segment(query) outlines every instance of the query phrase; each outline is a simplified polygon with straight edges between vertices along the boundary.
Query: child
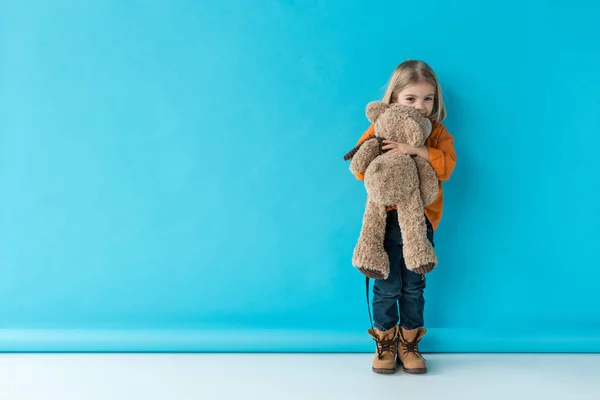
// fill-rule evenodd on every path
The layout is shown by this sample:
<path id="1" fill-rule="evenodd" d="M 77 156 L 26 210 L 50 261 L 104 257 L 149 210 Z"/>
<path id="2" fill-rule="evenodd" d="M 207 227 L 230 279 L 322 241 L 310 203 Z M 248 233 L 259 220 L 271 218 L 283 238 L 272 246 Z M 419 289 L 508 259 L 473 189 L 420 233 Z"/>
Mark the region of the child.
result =
<path id="1" fill-rule="evenodd" d="M 395 373 L 397 364 L 402 366 L 405 373 L 420 374 L 427 372 L 426 364 L 418 349 L 418 344 L 427 331 L 424 327 L 424 298 L 423 293 L 426 286 L 425 276 L 408 270 L 403 258 L 401 233 L 396 207 L 388 207 L 384 246 L 388 254 L 390 263 L 390 274 L 386 280 L 375 280 L 372 301 L 374 328 L 367 331 L 376 342 L 376 353 L 372 367 L 374 372 L 388 374 Z M 424 146 L 416 147 L 386 140 L 382 148 L 389 152 L 410 155 L 414 155 L 430 162 L 439 180 L 439 193 L 437 199 L 425 209 L 428 238 L 433 245 L 433 233 L 441 220 L 443 195 L 441 182 L 448 180 L 455 166 L 456 158 L 453 138 L 441 123 L 446 115 L 441 87 L 434 72 L 424 61 L 407 60 L 395 68 L 382 101 L 387 104 L 398 103 L 413 107 L 432 120 L 433 129 Z M 374 135 L 374 127 L 372 124 L 359 140 L 358 145 Z M 357 179 L 362 180 L 365 174 L 356 174 Z"/>

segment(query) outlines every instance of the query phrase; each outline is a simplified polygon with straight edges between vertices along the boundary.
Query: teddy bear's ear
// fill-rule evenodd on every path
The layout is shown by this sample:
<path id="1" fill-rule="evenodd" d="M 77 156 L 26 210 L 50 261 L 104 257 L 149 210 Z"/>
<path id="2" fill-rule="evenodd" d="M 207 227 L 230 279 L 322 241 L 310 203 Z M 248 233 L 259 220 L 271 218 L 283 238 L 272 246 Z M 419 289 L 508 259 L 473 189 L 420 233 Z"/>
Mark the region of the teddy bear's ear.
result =
<path id="1" fill-rule="evenodd" d="M 366 108 L 366 115 L 368 119 L 371 123 L 375 123 L 378 118 L 385 112 L 389 107 L 390 106 L 381 102 L 375 101 L 369 103 Z"/>

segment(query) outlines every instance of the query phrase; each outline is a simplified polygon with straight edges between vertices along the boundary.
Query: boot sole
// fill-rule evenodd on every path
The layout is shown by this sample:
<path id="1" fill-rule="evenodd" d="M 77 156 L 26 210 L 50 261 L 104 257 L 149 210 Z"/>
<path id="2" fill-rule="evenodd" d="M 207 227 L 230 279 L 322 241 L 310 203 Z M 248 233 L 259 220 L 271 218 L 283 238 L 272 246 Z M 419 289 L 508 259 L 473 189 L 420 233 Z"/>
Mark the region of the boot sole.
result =
<path id="1" fill-rule="evenodd" d="M 403 370 L 405 373 L 414 374 L 423 374 L 427 373 L 427 369 L 426 368 L 422 369 L 409 369 L 403 368 Z"/>
<path id="2" fill-rule="evenodd" d="M 415 368 L 409 369 L 404 367 L 402 363 L 399 360 L 397 363 L 399 368 L 400 366 L 405 373 L 414 374 L 423 374 L 427 373 L 427 368 Z"/>
<path id="3" fill-rule="evenodd" d="M 396 371 L 396 369 L 388 369 L 372 368 L 372 371 L 379 374 L 387 374 L 385 375 L 394 374 Z"/>

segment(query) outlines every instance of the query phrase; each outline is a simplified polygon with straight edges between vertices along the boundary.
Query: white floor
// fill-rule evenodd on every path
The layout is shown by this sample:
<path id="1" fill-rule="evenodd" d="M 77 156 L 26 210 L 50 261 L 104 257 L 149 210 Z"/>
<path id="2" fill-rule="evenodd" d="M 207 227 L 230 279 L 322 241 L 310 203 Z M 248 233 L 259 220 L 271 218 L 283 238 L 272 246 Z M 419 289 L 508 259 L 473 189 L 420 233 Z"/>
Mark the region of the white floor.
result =
<path id="1" fill-rule="evenodd" d="M 371 355 L 367 354 L 0 354 L 0 399 L 5 400 L 56 399 L 65 400 L 94 400 L 98 399 L 123 400 L 250 399 L 270 400 L 309 399 L 417 399 L 466 400 L 525 399 L 600 400 L 600 355 L 572 355 L 426 354 L 430 370 L 427 375 L 415 376 L 399 372 L 389 376 L 373 374 L 370 369 Z"/>

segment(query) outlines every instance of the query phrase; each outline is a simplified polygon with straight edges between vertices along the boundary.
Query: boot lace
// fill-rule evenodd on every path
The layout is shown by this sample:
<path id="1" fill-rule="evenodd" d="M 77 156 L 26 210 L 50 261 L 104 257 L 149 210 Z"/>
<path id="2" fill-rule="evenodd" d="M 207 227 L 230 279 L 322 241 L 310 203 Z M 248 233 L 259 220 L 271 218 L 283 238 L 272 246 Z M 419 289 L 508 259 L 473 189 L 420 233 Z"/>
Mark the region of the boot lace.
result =
<path id="1" fill-rule="evenodd" d="M 397 339 L 389 339 L 385 340 L 374 338 L 373 339 L 377 345 L 376 347 L 378 359 L 382 359 L 383 355 L 383 353 L 388 352 L 394 354 L 396 350 L 397 343 Z"/>
<path id="2" fill-rule="evenodd" d="M 410 353 L 414 353 L 421 358 L 424 359 L 424 358 L 420 353 L 418 346 L 418 342 L 411 342 L 401 341 L 402 350 L 404 355 L 406 355 Z"/>

